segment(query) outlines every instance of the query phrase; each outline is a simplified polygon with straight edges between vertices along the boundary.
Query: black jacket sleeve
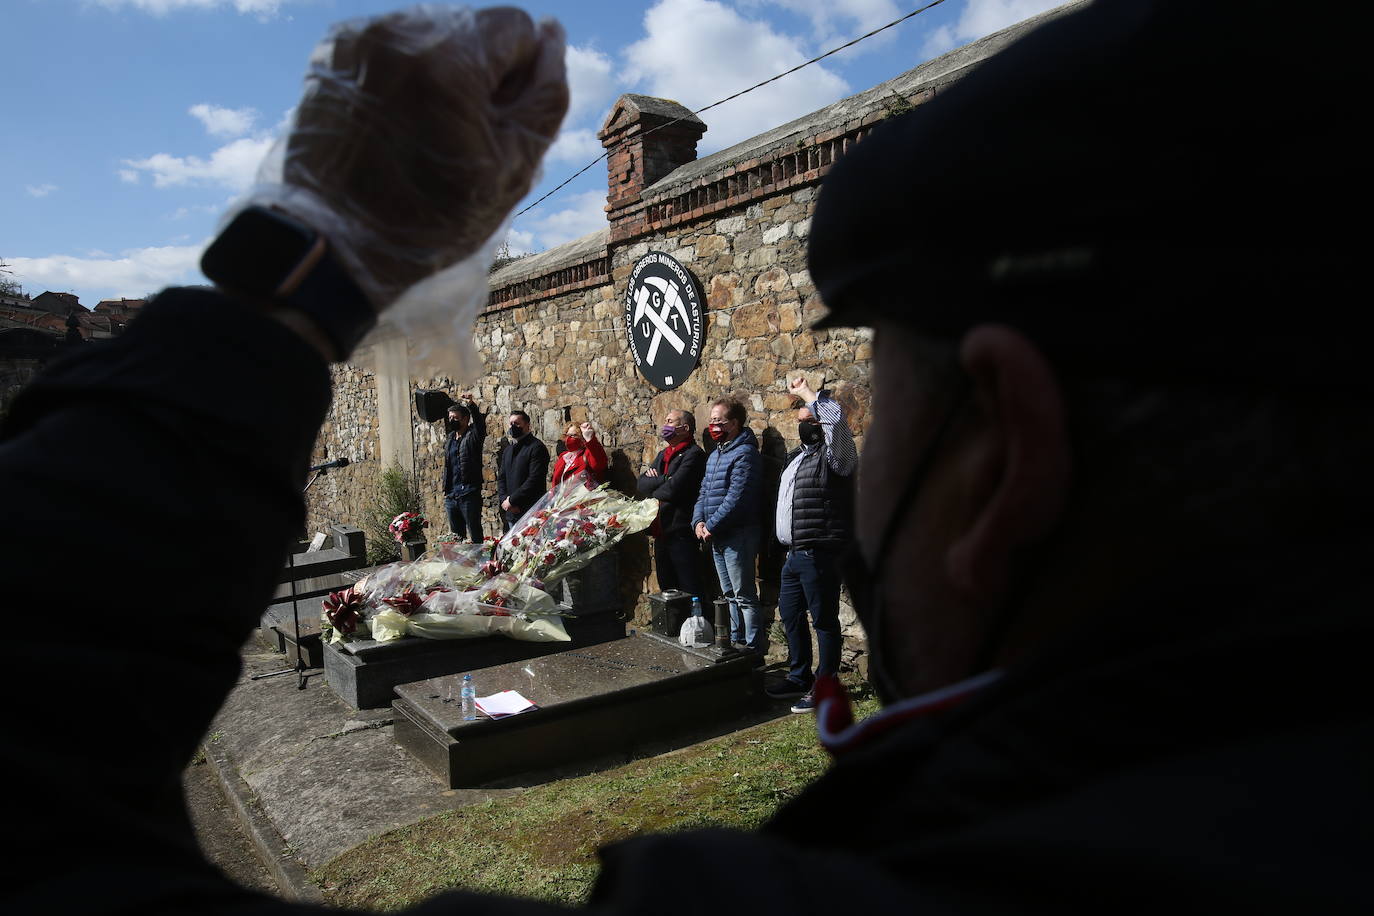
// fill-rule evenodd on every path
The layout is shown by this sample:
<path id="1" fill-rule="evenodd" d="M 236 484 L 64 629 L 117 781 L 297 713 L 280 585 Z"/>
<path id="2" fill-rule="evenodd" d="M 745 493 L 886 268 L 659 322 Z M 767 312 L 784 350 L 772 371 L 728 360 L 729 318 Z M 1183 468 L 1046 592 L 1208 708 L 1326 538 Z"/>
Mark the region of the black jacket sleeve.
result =
<path id="1" fill-rule="evenodd" d="M 694 445 L 690 445 L 677 456 L 676 466 L 670 469 L 671 473 L 659 478 L 659 484 L 650 495 L 654 498 L 690 510 L 697 498 L 705 471 L 705 453 Z"/>
<path id="2" fill-rule="evenodd" d="M 637 494 L 644 498 L 654 498 L 656 489 L 663 483 L 664 477 L 663 456 L 665 451 L 660 451 L 650 464 L 650 468 L 659 471 L 658 476 L 648 476 L 647 471 L 639 476 L 637 482 Z"/>
<path id="3" fill-rule="evenodd" d="M 550 457 L 546 445 L 540 440 L 536 439 L 523 449 L 523 454 L 517 460 L 525 459 L 527 473 L 519 487 L 509 494 L 510 501 L 522 510 L 527 510 L 544 495 L 547 489 Z"/>
<path id="4" fill-rule="evenodd" d="M 449 443 L 452 438 L 452 433 L 448 432 L 444 441 L 444 461 L 441 485 L 441 494 L 445 496 L 450 492 L 453 472 L 451 456 L 449 449 Z"/>
<path id="5" fill-rule="evenodd" d="M 507 468 L 511 453 L 511 443 L 503 436 L 496 455 L 496 463 L 497 469 L 496 476 L 498 504 L 504 501 L 508 496 L 507 477 Z"/>
<path id="6" fill-rule="evenodd" d="M 481 486 L 482 481 L 482 455 L 487 429 L 485 415 L 479 411 L 476 404 L 469 401 L 465 403 L 471 419 L 471 424 L 459 444 L 459 456 L 464 484 Z"/>
<path id="7" fill-rule="evenodd" d="M 138 902 L 205 896 L 228 905 L 236 893 L 201 860 L 181 801 L 179 778 L 220 704 L 239 676 L 239 650 L 267 604 L 291 542 L 304 524 L 302 492 L 313 441 L 330 401 L 330 376 L 319 354 L 278 323 L 211 291 L 183 289 L 161 293 L 119 339 L 86 345 L 49 367 L 16 399 L 0 433 L 0 555 L 6 559 L 5 606 L 34 624 L 24 630 L 25 651 L 10 652 L 0 671 L 8 697 L 42 694 L 42 701 L 12 703 L 1 757 L 6 784 L 44 803 L 12 809 L 10 827 L 26 838 L 11 854 L 0 910 L 25 913 L 39 901 L 50 912 L 152 911 Z M 91 717 L 84 726 L 118 743 L 118 749 L 97 763 L 65 717 L 86 710 Z"/>

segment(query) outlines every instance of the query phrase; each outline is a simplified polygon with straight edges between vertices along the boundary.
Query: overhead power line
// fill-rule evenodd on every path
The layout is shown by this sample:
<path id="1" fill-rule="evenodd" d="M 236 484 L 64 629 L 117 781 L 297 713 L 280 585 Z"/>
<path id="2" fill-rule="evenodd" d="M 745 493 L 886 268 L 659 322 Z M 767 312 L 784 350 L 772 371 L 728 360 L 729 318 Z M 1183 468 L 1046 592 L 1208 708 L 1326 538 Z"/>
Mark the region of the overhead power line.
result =
<path id="1" fill-rule="evenodd" d="M 945 0 L 931 0 L 933 1 L 890 22 L 807 61 L 749 87 L 694 111 L 694 116 L 740 97 L 838 53 L 945 2 Z M 607 150 L 547 193 L 514 215 L 517 219 L 554 195 L 592 167 L 607 158 L 611 150 Z M 645 138 L 654 132 L 671 126 L 686 119 L 678 118 L 643 132 Z"/>

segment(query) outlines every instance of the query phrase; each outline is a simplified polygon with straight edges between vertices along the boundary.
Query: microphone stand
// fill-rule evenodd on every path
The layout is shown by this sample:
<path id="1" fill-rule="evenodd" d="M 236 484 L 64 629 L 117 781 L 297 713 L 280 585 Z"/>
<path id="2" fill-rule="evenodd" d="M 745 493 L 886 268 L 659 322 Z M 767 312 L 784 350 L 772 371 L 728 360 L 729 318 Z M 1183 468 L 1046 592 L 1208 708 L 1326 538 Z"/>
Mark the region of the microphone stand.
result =
<path id="1" fill-rule="evenodd" d="M 297 660 L 295 666 L 271 672 L 249 676 L 252 681 L 294 673 L 298 675 L 298 690 L 306 690 L 310 669 L 307 665 L 302 651 L 299 628 L 299 616 L 296 581 L 293 574 L 289 579 L 293 617 L 293 627 Z M 301 492 L 308 491 L 315 481 L 327 473 L 328 467 L 318 467 Z M 288 568 L 294 571 L 294 550 L 288 554 Z"/>

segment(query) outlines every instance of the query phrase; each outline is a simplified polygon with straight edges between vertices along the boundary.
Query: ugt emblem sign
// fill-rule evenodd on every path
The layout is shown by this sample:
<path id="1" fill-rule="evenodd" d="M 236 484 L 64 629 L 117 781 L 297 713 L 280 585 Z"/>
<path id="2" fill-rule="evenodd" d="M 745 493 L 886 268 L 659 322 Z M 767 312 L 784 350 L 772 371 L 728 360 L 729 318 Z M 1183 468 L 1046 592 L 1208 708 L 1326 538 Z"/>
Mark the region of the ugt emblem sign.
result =
<path id="1" fill-rule="evenodd" d="M 626 333 L 638 369 L 647 380 L 661 390 L 670 390 L 682 384 L 699 363 L 703 339 L 703 317 L 700 296 L 695 278 L 675 259 L 663 252 L 648 252 L 634 264 L 627 286 L 624 307 Z"/>

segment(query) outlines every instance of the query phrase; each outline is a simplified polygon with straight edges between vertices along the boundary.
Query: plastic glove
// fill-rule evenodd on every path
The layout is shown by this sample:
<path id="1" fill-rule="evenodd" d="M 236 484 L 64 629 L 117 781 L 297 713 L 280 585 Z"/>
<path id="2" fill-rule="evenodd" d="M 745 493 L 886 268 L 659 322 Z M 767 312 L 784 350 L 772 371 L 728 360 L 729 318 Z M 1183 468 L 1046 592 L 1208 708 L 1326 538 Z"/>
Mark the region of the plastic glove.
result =
<path id="1" fill-rule="evenodd" d="M 562 29 L 550 20 L 536 26 L 524 12 L 511 8 L 471 9 L 421 6 L 374 18 L 338 24 L 313 53 L 303 95 L 281 157 L 265 166 L 259 183 L 242 203 L 279 207 L 324 233 L 341 261 L 380 312 L 413 285 L 462 260 L 479 255 L 512 208 L 529 189 L 542 156 L 556 134 L 568 104 Z"/>

